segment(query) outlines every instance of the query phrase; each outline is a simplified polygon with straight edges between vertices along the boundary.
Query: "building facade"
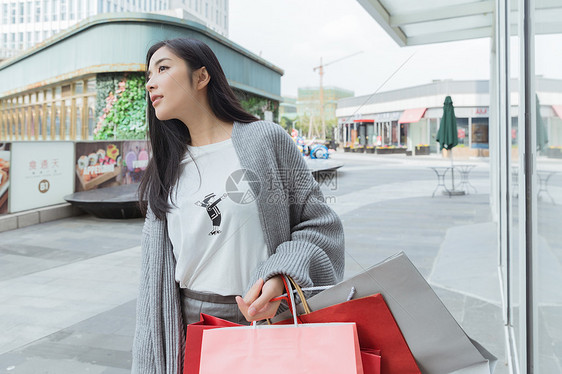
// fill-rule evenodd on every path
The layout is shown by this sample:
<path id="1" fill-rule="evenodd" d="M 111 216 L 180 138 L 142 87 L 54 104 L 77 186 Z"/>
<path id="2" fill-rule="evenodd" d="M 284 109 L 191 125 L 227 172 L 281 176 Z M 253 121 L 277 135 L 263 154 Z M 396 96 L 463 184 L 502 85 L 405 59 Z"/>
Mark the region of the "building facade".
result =
<path id="1" fill-rule="evenodd" d="M 447 80 L 433 82 L 429 84 L 363 96 L 343 99 L 339 101 L 337 110 L 338 126 L 337 136 L 339 141 L 345 144 L 356 143 L 363 145 L 405 147 L 409 150 L 413 150 L 418 146 L 429 145 L 431 152 L 439 152 L 439 147 L 436 138 L 443 111 L 443 103 L 446 96 L 451 95 L 457 120 L 459 145 L 453 151 L 461 158 L 489 156 L 489 140 L 490 104 L 489 81 L 484 80 L 468 81 L 457 81 Z M 562 102 L 562 81 L 550 79 L 537 78 L 537 96 L 540 108 L 540 117 L 546 134 L 548 146 L 557 147 L 562 146 L 562 110 L 559 109 Z M 517 87 L 512 85 L 513 106 L 511 119 L 512 137 L 514 145 L 518 135 L 517 98 Z"/>
<path id="2" fill-rule="evenodd" d="M 138 138 L 130 132 L 137 132 L 141 138 L 146 125 L 145 114 L 145 92 L 144 85 L 145 55 L 150 45 L 157 41 L 183 36 L 202 40 L 212 48 L 222 65 L 230 84 L 247 110 L 264 119 L 269 115 L 277 115 L 280 97 L 280 81 L 282 70 L 227 39 L 198 23 L 158 14 L 130 14 L 125 17 L 120 13 L 97 15 L 65 30 L 46 42 L 32 48 L 15 57 L 0 63 L 0 79 L 3 83 L 0 93 L 0 142 L 46 140 L 73 141 L 112 138 L 117 139 Z M 127 122 L 122 124 L 111 116 L 114 106 L 127 90 L 136 90 L 139 97 L 135 97 L 138 107 L 134 115 L 126 114 Z M 123 124 L 122 136 L 117 132 Z"/>
<path id="3" fill-rule="evenodd" d="M 228 0 L 32 0 L 0 0 L 0 60 L 15 56 L 23 51 L 40 43 L 61 31 L 70 27 L 89 17 L 105 13 L 136 12 L 152 12 L 165 14 L 201 23 L 224 36 L 228 36 Z"/>

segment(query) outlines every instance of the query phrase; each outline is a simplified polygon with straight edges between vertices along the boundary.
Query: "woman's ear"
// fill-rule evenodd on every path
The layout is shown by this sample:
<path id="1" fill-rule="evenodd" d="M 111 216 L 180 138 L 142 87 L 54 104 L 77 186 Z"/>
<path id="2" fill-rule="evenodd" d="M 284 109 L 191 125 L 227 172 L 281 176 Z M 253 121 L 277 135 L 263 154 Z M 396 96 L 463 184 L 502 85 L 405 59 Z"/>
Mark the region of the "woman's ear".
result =
<path id="1" fill-rule="evenodd" d="M 196 85 L 197 89 L 202 89 L 206 87 L 210 81 L 211 78 L 205 66 L 202 66 L 196 73 Z"/>

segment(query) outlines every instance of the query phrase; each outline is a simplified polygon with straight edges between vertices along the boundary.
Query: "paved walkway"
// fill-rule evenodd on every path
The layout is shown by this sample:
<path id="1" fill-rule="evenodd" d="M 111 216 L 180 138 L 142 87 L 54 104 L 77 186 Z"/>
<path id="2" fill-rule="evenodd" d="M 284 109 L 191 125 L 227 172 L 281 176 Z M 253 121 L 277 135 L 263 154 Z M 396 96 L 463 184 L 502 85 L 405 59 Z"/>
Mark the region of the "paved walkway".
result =
<path id="1" fill-rule="evenodd" d="M 128 373 L 130 369 L 140 252 L 139 245 L 142 220 L 101 220 L 86 215 L 42 224 L 0 234 L 0 351 L 0 373 Z M 346 164 L 338 173 L 337 184 L 324 185 L 323 190 L 328 202 L 341 216 L 346 232 L 346 278 L 399 251 L 405 251 L 426 278 L 467 333 L 500 358 L 496 373 L 507 373 L 504 362 L 504 340 L 496 264 L 495 224 L 491 222 L 489 202 L 489 173 L 487 163 L 482 161 L 463 162 L 477 165 L 471 173 L 471 181 L 478 193 L 450 198 L 439 193 L 430 197 L 436 185 L 436 175 L 427 166 L 448 164 L 448 160 L 432 157 L 381 156 L 337 153 L 333 158 Z"/>

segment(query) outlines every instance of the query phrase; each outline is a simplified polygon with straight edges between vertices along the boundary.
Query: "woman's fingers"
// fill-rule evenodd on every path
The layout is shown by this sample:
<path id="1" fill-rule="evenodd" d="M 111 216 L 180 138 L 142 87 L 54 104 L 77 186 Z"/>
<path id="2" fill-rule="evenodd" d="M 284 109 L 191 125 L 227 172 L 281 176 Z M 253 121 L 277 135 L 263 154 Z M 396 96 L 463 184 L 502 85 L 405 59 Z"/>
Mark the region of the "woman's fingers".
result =
<path id="1" fill-rule="evenodd" d="M 274 317 L 276 314 L 280 304 L 280 301 L 274 301 L 276 302 L 272 302 L 268 303 L 264 308 L 253 315 L 249 315 L 252 321 L 256 321 Z"/>
<path id="2" fill-rule="evenodd" d="M 239 296 L 236 297 L 236 301 L 240 310 L 248 321 L 260 320 L 273 317 L 275 315 L 280 304 L 280 301 L 269 302 L 270 300 L 282 294 L 284 287 L 283 282 L 280 276 L 276 276 L 264 283 L 262 279 L 257 281 L 243 298 Z"/>
<path id="3" fill-rule="evenodd" d="M 249 305 L 255 301 L 259 296 L 261 291 L 264 284 L 264 283 L 263 279 L 258 279 L 250 289 L 246 295 L 244 297 L 244 302 Z"/>
<path id="4" fill-rule="evenodd" d="M 248 309 L 253 302 L 258 298 L 261 292 L 264 283 L 263 279 L 258 279 L 243 298 L 240 296 L 236 296 L 236 301 L 240 310 L 248 321 L 251 321 L 250 317 L 248 313 Z"/>
<path id="5" fill-rule="evenodd" d="M 249 307 L 248 312 L 250 316 L 254 317 L 265 310 L 268 306 L 273 305 L 279 306 L 279 302 L 270 303 L 270 300 L 276 297 L 281 295 L 283 293 L 284 285 L 281 276 L 276 276 L 269 279 L 263 286 L 261 294 Z"/>

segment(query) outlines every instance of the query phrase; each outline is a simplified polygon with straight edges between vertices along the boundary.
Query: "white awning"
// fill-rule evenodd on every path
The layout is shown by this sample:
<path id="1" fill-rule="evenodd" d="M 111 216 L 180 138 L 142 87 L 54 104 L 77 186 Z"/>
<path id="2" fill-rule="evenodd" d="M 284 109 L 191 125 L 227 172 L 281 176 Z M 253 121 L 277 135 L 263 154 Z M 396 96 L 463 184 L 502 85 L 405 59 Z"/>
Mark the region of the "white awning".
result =
<path id="1" fill-rule="evenodd" d="M 493 36 L 495 1 L 457 0 L 453 2 L 449 0 L 433 0 L 429 1 L 409 0 L 357 0 L 364 8 L 400 46 L 409 46 L 489 37 Z M 558 0 L 542 0 L 536 3 L 535 16 L 535 33 L 542 34 L 562 33 L 562 2 Z M 512 29 L 514 34 L 517 29 L 515 23 L 517 19 L 514 15 Z"/>

